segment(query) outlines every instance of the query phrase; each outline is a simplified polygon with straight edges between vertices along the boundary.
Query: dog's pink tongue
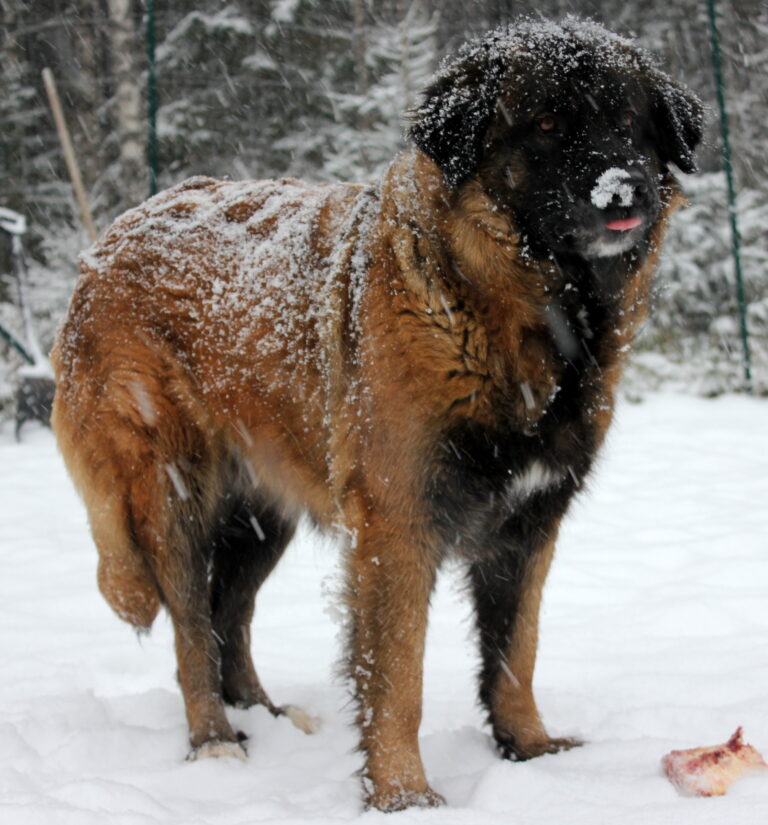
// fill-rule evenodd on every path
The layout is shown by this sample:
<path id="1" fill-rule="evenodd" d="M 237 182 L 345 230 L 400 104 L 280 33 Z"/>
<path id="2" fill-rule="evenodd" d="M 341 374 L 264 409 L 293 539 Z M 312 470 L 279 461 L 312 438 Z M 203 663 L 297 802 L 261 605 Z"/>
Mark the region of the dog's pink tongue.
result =
<path id="1" fill-rule="evenodd" d="M 632 217 L 634 218 L 619 219 L 608 222 L 605 226 L 608 230 L 619 231 L 626 231 L 634 228 L 638 226 L 643 222 L 639 217 Z"/>

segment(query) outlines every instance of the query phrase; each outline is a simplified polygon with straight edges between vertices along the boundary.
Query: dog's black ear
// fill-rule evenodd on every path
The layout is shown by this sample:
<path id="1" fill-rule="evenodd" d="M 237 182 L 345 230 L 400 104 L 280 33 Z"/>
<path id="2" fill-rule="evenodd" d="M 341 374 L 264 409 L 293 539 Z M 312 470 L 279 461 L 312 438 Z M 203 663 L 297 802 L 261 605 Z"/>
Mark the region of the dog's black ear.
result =
<path id="1" fill-rule="evenodd" d="M 655 141 L 661 160 L 665 163 L 673 162 L 684 173 L 691 173 L 697 170 L 694 152 L 702 137 L 704 113 L 703 105 L 697 96 L 684 86 L 673 81 L 664 72 L 654 69 L 650 71 L 651 114 Z"/>
<path id="2" fill-rule="evenodd" d="M 448 183 L 455 187 L 472 175 L 482 158 L 486 134 L 496 110 L 496 102 L 499 95 L 503 66 L 497 55 L 493 56 L 489 43 L 479 43 L 474 49 L 460 52 L 452 62 L 446 65 L 423 94 L 423 102 L 410 114 L 411 124 L 407 133 L 417 146 L 439 166 Z"/>

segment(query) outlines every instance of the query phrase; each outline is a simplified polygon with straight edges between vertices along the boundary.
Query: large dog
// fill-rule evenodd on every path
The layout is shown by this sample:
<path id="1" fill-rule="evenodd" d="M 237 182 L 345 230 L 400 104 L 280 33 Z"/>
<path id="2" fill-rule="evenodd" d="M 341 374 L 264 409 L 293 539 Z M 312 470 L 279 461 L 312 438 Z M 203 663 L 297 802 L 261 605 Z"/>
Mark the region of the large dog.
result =
<path id="1" fill-rule="evenodd" d="M 470 43 L 442 67 L 411 119 L 411 146 L 375 185 L 307 185 L 295 180 L 224 182 L 200 177 L 186 181 L 125 214 L 82 259 L 82 275 L 54 352 L 58 383 L 53 422 L 64 457 L 86 503 L 99 556 L 98 585 L 118 615 L 142 630 L 150 627 L 162 603 L 171 615 L 193 755 L 245 755 L 223 706 L 261 703 L 278 714 L 259 683 L 248 648 L 255 593 L 281 555 L 302 512 L 345 539 L 350 623 L 347 668 L 355 689 L 367 801 L 383 811 L 442 801 L 427 783 L 419 753 L 423 650 L 430 595 L 440 563 L 449 554 L 463 559 L 475 604 L 481 657 L 480 697 L 502 756 L 523 759 L 574 745 L 546 733 L 532 695 L 539 603 L 561 518 L 587 475 L 611 419 L 614 391 L 626 351 L 648 308 L 649 290 L 669 214 L 684 200 L 669 165 L 692 172 L 702 110 L 694 96 L 662 73 L 647 54 L 596 24 L 567 19 L 562 24 L 523 22 Z"/>

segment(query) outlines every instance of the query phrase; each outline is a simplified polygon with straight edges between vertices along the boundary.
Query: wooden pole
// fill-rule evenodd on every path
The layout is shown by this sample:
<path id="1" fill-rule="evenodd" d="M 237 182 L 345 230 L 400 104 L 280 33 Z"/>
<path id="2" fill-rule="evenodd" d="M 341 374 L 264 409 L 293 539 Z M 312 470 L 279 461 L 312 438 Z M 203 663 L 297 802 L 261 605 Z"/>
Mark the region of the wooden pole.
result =
<path id="1" fill-rule="evenodd" d="M 146 36 L 148 73 L 147 78 L 148 127 L 148 155 L 150 180 L 149 195 L 154 196 L 158 190 L 158 151 L 157 128 L 157 111 L 158 105 L 156 61 L 155 5 L 154 0 L 148 0 L 147 5 Z"/>
<path id="2" fill-rule="evenodd" d="M 59 138 L 68 169 L 70 177 L 80 209 L 83 223 L 91 242 L 96 242 L 97 234 L 93 223 L 82 180 L 63 113 L 52 72 L 47 67 L 41 72 L 56 125 Z"/>

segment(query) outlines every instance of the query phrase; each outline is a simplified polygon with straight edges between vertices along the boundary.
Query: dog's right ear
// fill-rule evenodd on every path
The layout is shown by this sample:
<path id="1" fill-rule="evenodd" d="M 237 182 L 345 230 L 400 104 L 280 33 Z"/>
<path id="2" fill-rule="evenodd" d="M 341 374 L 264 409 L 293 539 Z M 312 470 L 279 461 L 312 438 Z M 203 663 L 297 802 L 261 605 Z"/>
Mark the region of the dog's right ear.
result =
<path id="1" fill-rule="evenodd" d="M 423 95 L 423 102 L 411 112 L 408 135 L 419 148 L 438 165 L 448 183 L 454 188 L 471 176 L 478 166 L 484 152 L 486 135 L 495 112 L 503 71 L 501 61 L 492 57 L 486 44 L 482 43 L 467 53 L 461 51 L 454 61 L 445 66 Z"/>
<path id="2" fill-rule="evenodd" d="M 682 172 L 690 174 L 697 170 L 694 152 L 702 137 L 704 114 L 703 104 L 695 94 L 682 84 L 673 81 L 663 72 L 654 68 L 649 73 L 651 90 L 652 126 L 655 142 L 663 163 L 673 162 Z"/>

